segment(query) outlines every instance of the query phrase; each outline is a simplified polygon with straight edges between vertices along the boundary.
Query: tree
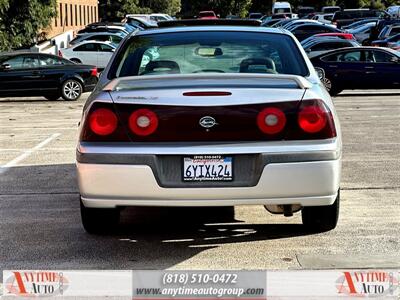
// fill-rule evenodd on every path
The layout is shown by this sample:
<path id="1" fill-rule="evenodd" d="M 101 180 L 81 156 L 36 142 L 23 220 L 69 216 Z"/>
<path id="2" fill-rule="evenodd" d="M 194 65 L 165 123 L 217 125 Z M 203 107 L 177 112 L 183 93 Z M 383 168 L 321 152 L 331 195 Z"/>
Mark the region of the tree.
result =
<path id="1" fill-rule="evenodd" d="M 181 9 L 181 0 L 100 0 L 100 15 L 102 19 L 109 20 L 120 19 L 127 14 L 146 14 L 154 12 L 157 13 L 166 13 L 172 15 L 176 15 Z"/>
<path id="2" fill-rule="evenodd" d="M 38 41 L 38 37 L 41 35 L 43 30 L 50 25 L 52 19 L 57 15 L 56 10 L 56 0 L 0 0 L 0 51 L 7 51 L 15 48 L 28 47 Z"/>

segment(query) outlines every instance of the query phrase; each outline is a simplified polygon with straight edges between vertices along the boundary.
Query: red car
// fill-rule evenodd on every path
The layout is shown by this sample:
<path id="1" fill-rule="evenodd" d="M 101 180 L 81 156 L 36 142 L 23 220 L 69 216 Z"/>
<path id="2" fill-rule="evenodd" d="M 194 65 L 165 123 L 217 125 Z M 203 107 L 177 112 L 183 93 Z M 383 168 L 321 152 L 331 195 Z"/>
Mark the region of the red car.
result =
<path id="1" fill-rule="evenodd" d="M 201 11 L 198 16 L 198 19 L 218 19 L 218 18 L 214 11 Z"/>

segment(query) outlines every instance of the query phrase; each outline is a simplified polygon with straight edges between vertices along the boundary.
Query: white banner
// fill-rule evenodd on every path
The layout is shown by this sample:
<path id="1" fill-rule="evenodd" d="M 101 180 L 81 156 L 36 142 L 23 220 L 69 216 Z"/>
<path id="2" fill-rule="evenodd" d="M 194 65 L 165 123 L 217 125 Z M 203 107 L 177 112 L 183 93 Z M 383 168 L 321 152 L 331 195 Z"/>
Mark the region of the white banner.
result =
<path id="1" fill-rule="evenodd" d="M 3 271 L 3 296 L 45 296 L 49 297 L 54 296 L 100 296 L 127 297 L 131 298 L 132 294 L 132 271 L 56 271 L 52 270 L 44 271 Z"/>

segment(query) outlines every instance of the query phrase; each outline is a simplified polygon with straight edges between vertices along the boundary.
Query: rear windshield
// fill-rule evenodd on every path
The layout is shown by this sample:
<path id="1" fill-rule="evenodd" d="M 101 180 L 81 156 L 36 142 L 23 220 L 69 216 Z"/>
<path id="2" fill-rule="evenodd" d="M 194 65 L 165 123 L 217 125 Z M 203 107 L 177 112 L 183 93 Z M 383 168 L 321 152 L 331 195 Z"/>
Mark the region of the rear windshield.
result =
<path id="1" fill-rule="evenodd" d="M 244 32 L 222 32 L 212 31 L 210 32 L 187 32 L 133 36 L 127 45 L 118 54 L 111 69 L 109 78 L 129 76 L 138 76 L 169 74 L 184 74 L 214 72 L 219 73 L 255 73 L 288 74 L 307 76 L 308 72 L 307 66 L 295 42 L 290 36 L 279 34 Z"/>

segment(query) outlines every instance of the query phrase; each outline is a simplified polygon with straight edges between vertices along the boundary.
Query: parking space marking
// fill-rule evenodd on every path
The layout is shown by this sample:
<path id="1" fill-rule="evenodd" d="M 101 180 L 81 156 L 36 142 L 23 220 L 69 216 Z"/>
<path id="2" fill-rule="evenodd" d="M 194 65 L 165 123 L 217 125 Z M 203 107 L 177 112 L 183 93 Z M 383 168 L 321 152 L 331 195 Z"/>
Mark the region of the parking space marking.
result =
<path id="1" fill-rule="evenodd" d="M 18 163 L 22 161 L 28 157 L 36 151 L 42 148 L 53 140 L 61 135 L 60 133 L 56 133 L 51 135 L 51 136 L 44 140 L 34 147 L 24 152 L 20 155 L 14 159 L 10 161 L 4 165 L 0 167 L 0 174 L 2 174 L 12 167 L 16 166 Z"/>

